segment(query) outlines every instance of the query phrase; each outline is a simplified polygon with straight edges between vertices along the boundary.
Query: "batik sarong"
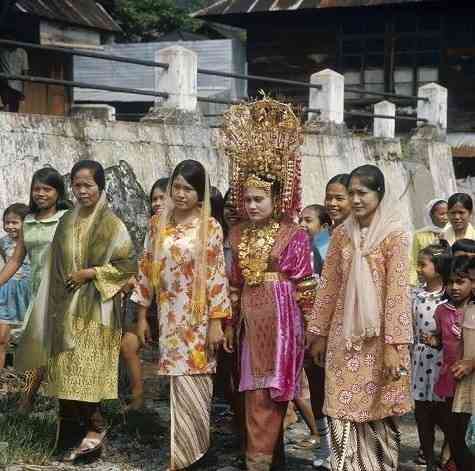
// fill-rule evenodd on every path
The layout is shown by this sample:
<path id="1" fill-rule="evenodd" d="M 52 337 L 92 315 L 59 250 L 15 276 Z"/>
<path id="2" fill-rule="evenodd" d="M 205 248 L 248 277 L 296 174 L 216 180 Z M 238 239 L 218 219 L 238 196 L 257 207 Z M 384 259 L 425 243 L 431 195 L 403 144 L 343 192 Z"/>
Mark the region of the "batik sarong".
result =
<path id="1" fill-rule="evenodd" d="M 398 462 L 400 446 L 400 434 L 395 417 L 389 417 L 383 420 L 359 423 L 330 418 L 331 445 L 332 449 L 331 460 L 331 470 L 336 471 L 396 471 L 398 467 Z"/>
<path id="2" fill-rule="evenodd" d="M 182 376 L 170 376 L 171 427 L 171 470 L 177 470 L 186 468 L 201 458 L 208 450 L 210 443 L 210 413 L 213 390 L 213 381 L 211 375 L 184 375 Z"/>

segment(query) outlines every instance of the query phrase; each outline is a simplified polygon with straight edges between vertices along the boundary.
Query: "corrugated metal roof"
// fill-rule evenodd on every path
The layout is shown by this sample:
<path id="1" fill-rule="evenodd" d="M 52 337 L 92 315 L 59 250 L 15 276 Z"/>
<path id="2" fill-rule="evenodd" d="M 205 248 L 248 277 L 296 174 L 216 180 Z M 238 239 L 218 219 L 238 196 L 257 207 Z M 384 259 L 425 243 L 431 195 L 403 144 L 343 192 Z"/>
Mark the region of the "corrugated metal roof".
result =
<path id="1" fill-rule="evenodd" d="M 121 31 L 119 25 L 115 22 L 101 5 L 92 0 L 16 0 L 13 5 L 16 10 L 20 12 L 29 14 L 43 18 L 73 25 L 79 25 L 104 31 Z"/>
<path id="2" fill-rule="evenodd" d="M 434 1 L 432 0 L 219 0 L 204 8 L 194 13 L 193 16 L 201 17 L 202 16 L 211 16 L 233 14 L 253 13 L 271 11 L 299 10 L 306 9 L 321 9 L 328 8 L 381 6 L 384 5 L 423 2 Z"/>

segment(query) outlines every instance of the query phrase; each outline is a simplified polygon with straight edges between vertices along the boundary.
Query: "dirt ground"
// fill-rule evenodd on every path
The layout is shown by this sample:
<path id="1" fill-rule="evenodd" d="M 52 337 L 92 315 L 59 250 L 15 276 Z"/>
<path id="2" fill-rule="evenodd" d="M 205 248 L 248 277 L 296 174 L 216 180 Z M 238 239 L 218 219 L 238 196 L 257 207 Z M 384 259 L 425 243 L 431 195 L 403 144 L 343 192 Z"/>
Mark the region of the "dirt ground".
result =
<path id="1" fill-rule="evenodd" d="M 144 410 L 126 416 L 121 413 L 121 404 L 117 401 L 106 404 L 106 416 L 110 424 L 107 445 L 101 458 L 94 462 L 83 462 L 71 467 L 48 459 L 39 464 L 21 463 L 17 454 L 16 462 L 8 461 L 8 445 L 1 443 L 5 436 L 0 429 L 0 459 L 3 453 L 4 468 L 8 471 L 75 470 L 116 471 L 163 471 L 167 469 L 169 454 L 169 405 L 166 391 L 168 386 L 156 377 L 151 369 L 146 370 L 146 402 Z M 193 471 L 236 471 L 242 469 L 242 456 L 239 449 L 239 439 L 234 429 L 232 416 L 225 402 L 218 400 L 213 403 L 212 426 L 212 445 L 207 455 L 193 467 Z M 298 444 L 309 435 L 303 420 L 299 421 L 287 429 L 285 436 L 288 471 L 312 471 L 313 450 L 299 448 Z M 402 445 L 400 471 L 424 470 L 421 466 L 417 467 L 413 462 L 418 448 L 418 439 L 413 416 L 409 415 L 401 419 Z M 35 421 L 35 426 L 45 430 L 45 436 L 36 440 L 54 440 L 54 436 L 55 402 L 43 399 L 30 417 L 16 426 L 25 427 L 24 435 L 28 430 L 28 421 Z M 2 407 L 0 417 L 9 424 L 8 417 L 12 418 L 15 412 Z M 0 403 L 9 400 L 6 388 L 2 395 L 0 390 Z M 32 444 L 36 441 L 34 436 L 31 436 Z"/>

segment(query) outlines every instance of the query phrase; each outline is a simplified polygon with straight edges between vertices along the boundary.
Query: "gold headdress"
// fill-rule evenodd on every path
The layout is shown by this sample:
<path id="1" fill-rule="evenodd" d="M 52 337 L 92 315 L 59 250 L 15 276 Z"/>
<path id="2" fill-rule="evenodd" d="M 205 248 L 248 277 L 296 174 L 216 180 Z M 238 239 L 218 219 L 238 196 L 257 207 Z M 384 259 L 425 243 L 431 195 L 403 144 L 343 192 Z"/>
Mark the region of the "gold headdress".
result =
<path id="1" fill-rule="evenodd" d="M 224 123 L 223 127 L 225 152 L 230 161 L 230 181 L 232 200 L 241 214 L 245 212 L 243 199 L 244 189 L 250 187 L 263 189 L 270 192 L 274 189 L 275 199 L 274 203 L 276 212 L 279 216 L 284 215 L 293 216 L 300 208 L 301 193 L 300 184 L 300 157 L 297 150 L 302 141 L 302 133 L 300 121 L 292 110 L 291 106 L 266 97 L 260 100 L 232 106 L 224 115 Z"/>

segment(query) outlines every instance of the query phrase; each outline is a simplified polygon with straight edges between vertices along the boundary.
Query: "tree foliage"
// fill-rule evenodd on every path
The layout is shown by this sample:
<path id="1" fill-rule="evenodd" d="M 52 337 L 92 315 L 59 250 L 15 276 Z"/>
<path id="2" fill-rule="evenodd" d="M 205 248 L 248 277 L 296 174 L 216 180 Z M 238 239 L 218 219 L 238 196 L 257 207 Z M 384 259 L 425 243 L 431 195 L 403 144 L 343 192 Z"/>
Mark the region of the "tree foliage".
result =
<path id="1" fill-rule="evenodd" d="M 205 0 L 118 0 L 115 18 L 119 21 L 124 32 L 124 40 L 129 41 L 152 41 L 167 33 L 177 30 L 193 32 L 200 26 L 201 22 L 190 17 L 190 12 L 198 9 L 204 5 Z"/>

